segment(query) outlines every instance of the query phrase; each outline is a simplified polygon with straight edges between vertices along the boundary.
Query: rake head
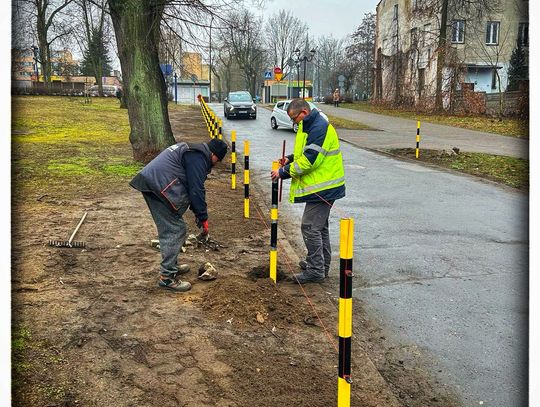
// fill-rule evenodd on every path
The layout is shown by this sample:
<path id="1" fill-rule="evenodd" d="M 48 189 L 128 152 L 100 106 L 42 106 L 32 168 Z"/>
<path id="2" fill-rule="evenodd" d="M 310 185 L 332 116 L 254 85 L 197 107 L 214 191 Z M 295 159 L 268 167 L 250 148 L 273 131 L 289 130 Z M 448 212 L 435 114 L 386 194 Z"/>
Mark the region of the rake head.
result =
<path id="1" fill-rule="evenodd" d="M 74 241 L 70 243 L 69 241 L 68 241 L 49 240 L 49 245 L 55 247 L 79 248 L 85 248 L 86 244 L 85 242 L 80 242 Z"/>

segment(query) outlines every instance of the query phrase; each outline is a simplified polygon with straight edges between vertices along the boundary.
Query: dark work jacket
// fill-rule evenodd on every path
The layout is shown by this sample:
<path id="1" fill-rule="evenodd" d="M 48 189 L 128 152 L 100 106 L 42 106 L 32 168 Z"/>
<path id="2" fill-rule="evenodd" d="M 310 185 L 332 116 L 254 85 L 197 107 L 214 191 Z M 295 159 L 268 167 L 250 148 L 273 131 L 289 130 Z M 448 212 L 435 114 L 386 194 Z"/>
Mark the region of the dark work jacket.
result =
<path id="1" fill-rule="evenodd" d="M 208 219 L 204 183 L 212 168 L 211 153 L 206 143 L 189 145 L 185 142 L 180 142 L 165 149 L 141 170 L 130 182 L 131 186 L 141 192 L 152 192 L 168 205 L 173 211 L 177 211 L 181 203 L 189 200 L 191 208 L 197 218 L 203 221 Z"/>

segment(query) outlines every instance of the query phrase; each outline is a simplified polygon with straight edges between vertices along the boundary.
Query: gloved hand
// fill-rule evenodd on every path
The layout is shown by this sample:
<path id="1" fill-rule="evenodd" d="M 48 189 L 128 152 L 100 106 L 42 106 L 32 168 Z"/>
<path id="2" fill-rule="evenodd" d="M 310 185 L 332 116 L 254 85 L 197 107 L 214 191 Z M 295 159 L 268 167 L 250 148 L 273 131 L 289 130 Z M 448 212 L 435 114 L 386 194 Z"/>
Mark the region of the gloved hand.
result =
<path id="1" fill-rule="evenodd" d="M 207 235 L 209 231 L 209 229 L 208 220 L 202 221 L 197 218 L 196 219 L 196 224 L 199 229 L 202 229 L 202 233 L 203 235 Z"/>
<path id="2" fill-rule="evenodd" d="M 208 235 L 209 231 L 209 227 L 208 220 L 206 220 L 201 222 L 202 227 L 202 231 L 203 235 Z"/>

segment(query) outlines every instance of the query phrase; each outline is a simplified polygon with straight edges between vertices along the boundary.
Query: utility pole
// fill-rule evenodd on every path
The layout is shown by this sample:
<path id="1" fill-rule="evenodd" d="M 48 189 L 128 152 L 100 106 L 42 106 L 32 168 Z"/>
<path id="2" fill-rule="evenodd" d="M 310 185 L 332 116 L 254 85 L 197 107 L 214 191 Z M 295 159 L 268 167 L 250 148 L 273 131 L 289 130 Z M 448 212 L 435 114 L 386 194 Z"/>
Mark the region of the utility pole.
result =
<path id="1" fill-rule="evenodd" d="M 214 16 L 212 15 L 210 24 L 209 37 L 209 103 L 212 103 L 212 97 L 211 99 L 212 89 L 212 27 Z"/>

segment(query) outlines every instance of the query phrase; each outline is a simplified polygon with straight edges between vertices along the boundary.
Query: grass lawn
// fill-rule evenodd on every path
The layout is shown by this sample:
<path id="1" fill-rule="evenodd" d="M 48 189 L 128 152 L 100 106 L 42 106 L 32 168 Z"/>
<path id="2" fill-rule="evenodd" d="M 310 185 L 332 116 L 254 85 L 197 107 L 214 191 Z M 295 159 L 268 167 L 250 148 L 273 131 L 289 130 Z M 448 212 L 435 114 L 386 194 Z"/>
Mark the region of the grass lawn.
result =
<path id="1" fill-rule="evenodd" d="M 374 130 L 371 127 L 359 122 L 351 120 L 345 119 L 335 116 L 327 114 L 330 123 L 337 129 L 342 128 L 342 129 L 359 130 Z"/>
<path id="2" fill-rule="evenodd" d="M 85 104 L 83 97 L 14 96 L 12 100 L 12 161 L 18 193 L 22 193 L 26 190 L 38 190 L 40 185 L 47 185 L 48 191 L 61 193 L 65 186 L 72 183 L 81 183 L 88 186 L 88 194 L 106 188 L 107 180 L 122 178 L 127 179 L 137 173 L 142 166 L 133 160 L 129 136 L 130 129 L 126 109 L 120 109 L 116 98 L 92 98 L 90 104 Z"/>
<path id="3" fill-rule="evenodd" d="M 14 170 L 14 180 L 17 184 L 16 192 L 31 191 L 41 185 L 46 185 L 51 192 L 60 193 L 68 183 L 80 183 L 85 185 L 89 194 L 107 188 L 107 183 L 122 180 L 128 180 L 142 168 L 142 164 L 133 160 L 132 149 L 129 139 L 130 130 L 127 109 L 120 109 L 117 98 L 91 98 L 91 103 L 85 105 L 83 97 L 13 96 L 12 101 L 12 162 Z M 196 113 L 201 110 L 198 106 L 169 104 L 169 110 L 189 110 Z"/>
<path id="4" fill-rule="evenodd" d="M 418 160 L 488 179 L 525 191 L 529 189 L 529 161 L 524 159 L 480 153 L 461 152 L 457 154 L 450 155 L 443 151 L 435 150 L 421 149 Z M 388 149 L 387 152 L 412 159 L 415 159 L 415 149 L 411 148 L 404 149 Z"/>
<path id="5" fill-rule="evenodd" d="M 514 137 L 523 138 L 528 138 L 529 132 L 528 121 L 508 118 L 501 120 L 483 116 L 452 116 L 422 113 L 418 113 L 412 110 L 392 109 L 380 106 L 372 105 L 366 102 L 357 102 L 353 103 L 345 103 L 341 104 L 342 107 L 357 110 L 417 120 L 433 123 L 453 126 Z"/>

